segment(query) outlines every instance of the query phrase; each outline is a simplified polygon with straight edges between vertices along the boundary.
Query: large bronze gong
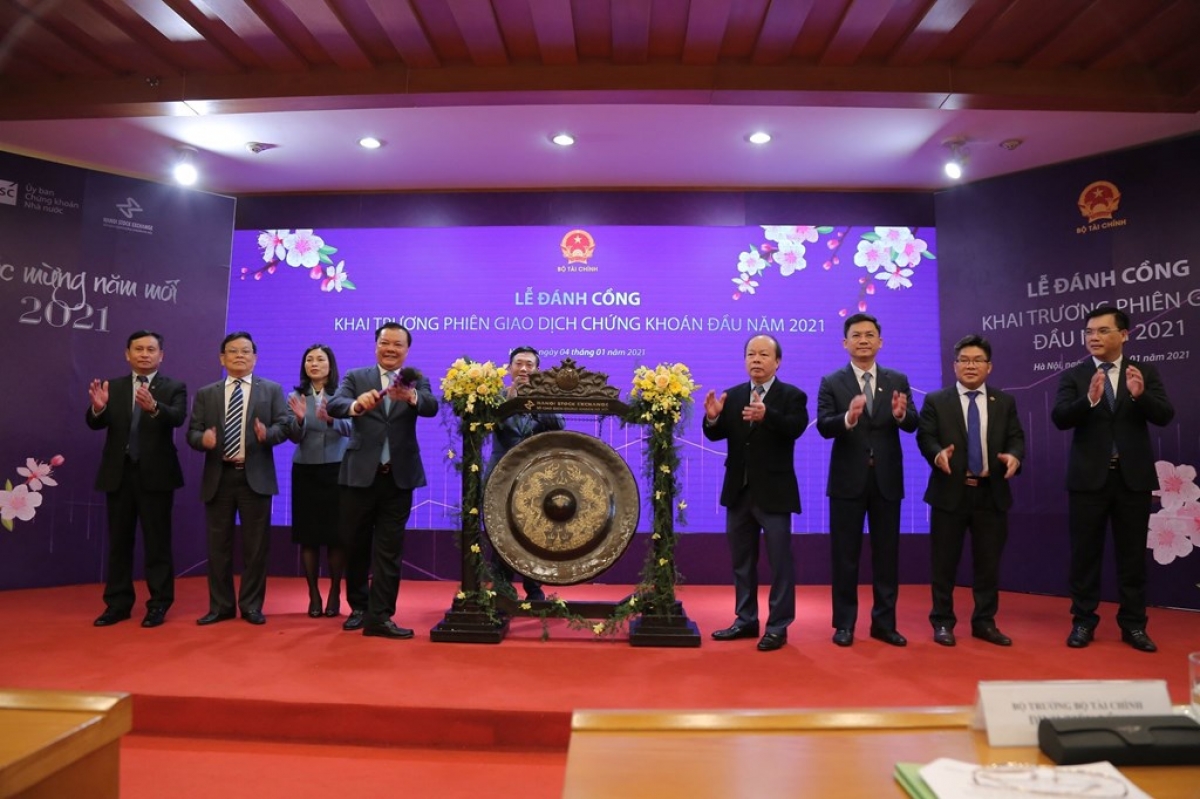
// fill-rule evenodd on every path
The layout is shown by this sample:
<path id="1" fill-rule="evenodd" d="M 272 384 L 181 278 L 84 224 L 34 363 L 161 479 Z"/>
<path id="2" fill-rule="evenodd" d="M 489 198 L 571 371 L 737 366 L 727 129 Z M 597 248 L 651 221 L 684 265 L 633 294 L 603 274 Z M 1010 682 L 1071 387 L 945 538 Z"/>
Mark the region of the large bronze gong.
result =
<path id="1" fill-rule="evenodd" d="M 485 489 L 483 513 L 484 528 L 499 556 L 518 573 L 550 585 L 568 585 L 584 582 L 604 572 L 621 556 L 634 535 L 640 512 L 638 487 L 627 464 L 614 450 L 598 438 L 573 431 L 551 431 L 532 436 L 509 451 L 493 469 Z"/>

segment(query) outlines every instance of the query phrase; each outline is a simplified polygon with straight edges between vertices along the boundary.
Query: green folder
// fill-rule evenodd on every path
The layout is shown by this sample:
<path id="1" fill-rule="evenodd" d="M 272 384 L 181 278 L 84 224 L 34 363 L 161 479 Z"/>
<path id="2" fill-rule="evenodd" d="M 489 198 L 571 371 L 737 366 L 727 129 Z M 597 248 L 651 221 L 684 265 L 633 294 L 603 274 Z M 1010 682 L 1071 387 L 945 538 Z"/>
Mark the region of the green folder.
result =
<path id="1" fill-rule="evenodd" d="M 937 799 L 936 795 L 920 775 L 919 770 L 925 765 L 918 763 L 896 763 L 894 774 L 896 780 L 912 799 Z"/>

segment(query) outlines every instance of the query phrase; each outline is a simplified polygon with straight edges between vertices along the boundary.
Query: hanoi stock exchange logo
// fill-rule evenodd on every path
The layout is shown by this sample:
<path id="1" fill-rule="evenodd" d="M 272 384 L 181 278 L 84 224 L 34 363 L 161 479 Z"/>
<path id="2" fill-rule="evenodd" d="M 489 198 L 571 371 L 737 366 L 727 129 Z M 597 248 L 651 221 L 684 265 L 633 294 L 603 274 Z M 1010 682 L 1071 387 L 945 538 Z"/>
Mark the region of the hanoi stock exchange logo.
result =
<path id="1" fill-rule="evenodd" d="M 574 229 L 565 234 L 560 243 L 561 253 L 568 263 L 564 266 L 559 267 L 559 272 L 597 272 L 599 267 L 591 266 L 587 263 L 594 254 L 596 243 L 591 234 L 581 229 Z"/>
<path id="2" fill-rule="evenodd" d="M 132 197 L 127 197 L 125 203 L 117 203 L 116 207 L 121 214 L 127 219 L 132 219 L 135 214 L 144 211 L 139 203 Z"/>
<path id="3" fill-rule="evenodd" d="M 1128 220 L 1113 218 L 1119 208 L 1122 196 L 1117 186 L 1110 181 L 1093 181 L 1081 191 L 1077 202 L 1077 206 L 1081 215 L 1087 220 L 1087 224 L 1077 227 L 1076 232 L 1082 234 L 1126 225 Z"/>
<path id="4" fill-rule="evenodd" d="M 14 206 L 16 206 L 18 201 L 19 184 L 14 181 L 0 179 L 0 204 Z"/>

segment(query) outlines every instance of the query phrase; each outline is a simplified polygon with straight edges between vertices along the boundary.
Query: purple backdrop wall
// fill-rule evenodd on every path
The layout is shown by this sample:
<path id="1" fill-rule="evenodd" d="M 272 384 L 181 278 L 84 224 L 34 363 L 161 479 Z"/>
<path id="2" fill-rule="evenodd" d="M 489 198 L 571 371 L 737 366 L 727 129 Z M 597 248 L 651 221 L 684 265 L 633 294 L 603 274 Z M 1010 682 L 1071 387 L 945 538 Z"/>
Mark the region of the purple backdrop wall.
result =
<path id="1" fill-rule="evenodd" d="M 224 329 L 234 199 L 103 174 L 0 152 L 0 320 L 11 372 L 23 388 L 10 387 L 0 419 L 0 510 L 7 519 L 0 531 L 0 589 L 103 581 L 106 540 L 104 495 L 92 490 L 104 436 L 84 424 L 88 382 L 130 373 L 123 355 L 128 334 L 140 328 L 156 329 L 166 337 L 163 372 L 185 381 L 190 391 L 220 374 L 216 353 Z M 181 431 L 175 438 L 182 452 L 187 486 L 176 495 L 176 566 L 181 573 L 204 563 L 204 531 L 198 491 L 199 459 L 186 447 Z M 49 481 L 32 481 L 50 467 Z"/>
<path id="2" fill-rule="evenodd" d="M 1087 355 L 1082 339 L 1083 315 L 1097 305 L 1115 303 L 1130 315 L 1133 326 L 1126 354 L 1156 363 L 1176 410 L 1176 419 L 1165 428 L 1150 427 L 1156 453 L 1173 475 L 1179 465 L 1183 488 L 1167 498 L 1168 509 L 1156 502 L 1152 524 L 1149 597 L 1154 604 L 1200 608 L 1200 507 L 1195 502 L 1195 466 L 1200 459 L 1200 421 L 1194 401 L 1196 358 L 1191 357 L 1192 340 L 1200 328 L 1200 249 L 1193 229 L 1198 206 L 1192 193 L 1200 177 L 1200 138 L 1191 138 L 966 186 L 936 195 L 941 261 L 942 351 L 967 332 L 982 332 L 996 349 L 991 383 L 1015 393 L 1027 436 L 1027 457 L 1022 474 L 1014 482 L 1015 500 L 1003 587 L 1023 591 L 1063 593 L 1068 559 L 1065 478 L 1070 433 L 1057 431 L 1050 419 L 1059 372 Z M 1089 220 L 1079 206 L 1086 191 L 1090 207 L 1098 196 L 1109 198 L 1109 210 Z M 1115 573 L 1110 563 L 1105 569 L 1106 598 L 1114 598 Z"/>

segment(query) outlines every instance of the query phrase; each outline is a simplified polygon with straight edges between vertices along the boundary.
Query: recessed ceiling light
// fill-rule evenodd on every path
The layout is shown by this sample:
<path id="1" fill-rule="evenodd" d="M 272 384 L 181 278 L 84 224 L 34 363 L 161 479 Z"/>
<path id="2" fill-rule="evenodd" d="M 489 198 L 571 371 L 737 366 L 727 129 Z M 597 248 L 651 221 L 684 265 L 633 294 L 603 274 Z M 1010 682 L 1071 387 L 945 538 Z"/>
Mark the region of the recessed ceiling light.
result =
<path id="1" fill-rule="evenodd" d="M 369 136 L 361 138 L 358 142 L 358 144 L 365 149 L 377 149 L 383 146 L 383 142 L 377 138 Z"/>
<path id="2" fill-rule="evenodd" d="M 172 171 L 175 181 L 181 185 L 190 186 L 197 182 L 199 175 L 195 160 L 197 149 L 181 144 L 177 148 L 177 154 Z"/>
<path id="3" fill-rule="evenodd" d="M 569 134 L 565 133 L 561 133 L 552 137 L 552 142 L 558 145 L 565 147 L 573 145 L 575 142 L 575 138 Z"/>
<path id="4" fill-rule="evenodd" d="M 751 143 L 760 145 L 770 142 L 772 138 L 770 134 L 764 131 L 758 131 L 748 135 L 747 140 Z"/>

